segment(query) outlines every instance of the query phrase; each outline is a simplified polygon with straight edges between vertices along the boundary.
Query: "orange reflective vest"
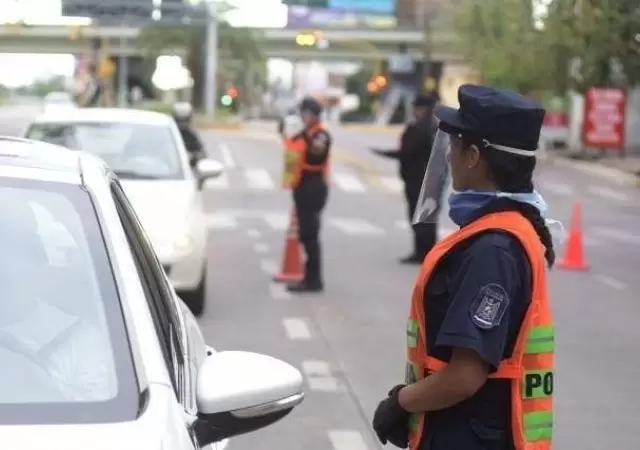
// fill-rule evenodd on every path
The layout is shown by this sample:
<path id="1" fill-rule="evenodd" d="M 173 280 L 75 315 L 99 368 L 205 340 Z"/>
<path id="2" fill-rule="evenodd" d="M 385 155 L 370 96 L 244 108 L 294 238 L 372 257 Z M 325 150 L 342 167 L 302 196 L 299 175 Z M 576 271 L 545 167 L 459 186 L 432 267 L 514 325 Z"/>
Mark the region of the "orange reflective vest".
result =
<path id="1" fill-rule="evenodd" d="M 430 356 L 427 352 L 426 312 L 424 306 L 424 292 L 430 278 L 439 261 L 457 244 L 481 232 L 492 229 L 504 230 L 516 237 L 523 245 L 532 268 L 533 285 L 531 302 L 518 335 L 512 356 L 502 361 L 496 372 L 489 377 L 509 380 L 511 384 L 511 426 L 516 450 L 549 450 L 551 446 L 553 418 L 552 411 L 554 335 L 554 325 L 547 292 L 547 273 L 545 265 L 544 250 L 533 227 L 527 219 L 517 212 L 501 212 L 487 215 L 462 228 L 441 241 L 428 253 L 418 276 L 413 292 L 407 331 L 408 361 L 405 380 L 408 385 L 446 367 L 447 363 Z M 417 450 L 424 430 L 426 413 L 412 414 L 409 425 L 409 449 Z"/>
<path id="2" fill-rule="evenodd" d="M 305 135 L 311 137 L 324 129 L 321 125 L 317 125 L 302 133 L 301 133 L 292 138 L 285 139 L 284 144 L 285 149 L 284 160 L 284 168 L 282 182 L 283 189 L 296 189 L 301 181 L 303 171 L 321 173 L 326 175 L 328 168 L 328 158 L 325 163 L 316 165 L 308 164 L 307 159 L 308 143 L 305 139 Z"/>

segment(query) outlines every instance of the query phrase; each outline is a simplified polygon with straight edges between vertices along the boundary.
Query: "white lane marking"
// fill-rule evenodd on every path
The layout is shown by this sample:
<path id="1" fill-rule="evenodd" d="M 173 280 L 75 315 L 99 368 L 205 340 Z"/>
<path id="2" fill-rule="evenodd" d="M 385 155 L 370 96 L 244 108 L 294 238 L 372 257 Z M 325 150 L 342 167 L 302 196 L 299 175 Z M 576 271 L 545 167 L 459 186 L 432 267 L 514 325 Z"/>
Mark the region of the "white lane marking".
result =
<path id="1" fill-rule="evenodd" d="M 311 332 L 305 320 L 301 318 L 284 318 L 282 321 L 286 333 L 289 340 L 311 340 Z"/>
<path id="2" fill-rule="evenodd" d="M 353 219 L 331 218 L 327 221 L 330 225 L 338 229 L 344 233 L 351 236 L 360 235 L 374 236 L 376 235 L 381 236 L 386 234 L 385 230 L 360 219 Z"/>
<path id="3" fill-rule="evenodd" d="M 218 229 L 235 229 L 238 227 L 238 223 L 236 219 L 233 215 L 227 213 L 219 212 L 218 213 L 208 214 L 206 217 L 206 221 L 209 228 Z"/>
<path id="4" fill-rule="evenodd" d="M 257 230 L 252 228 L 247 230 L 247 236 L 253 239 L 257 239 L 261 237 L 261 233 Z"/>
<path id="5" fill-rule="evenodd" d="M 271 275 L 275 274 L 278 269 L 277 263 L 275 261 L 267 259 L 263 259 L 260 263 L 262 271 L 269 275 Z"/>
<path id="6" fill-rule="evenodd" d="M 226 173 L 222 173 L 217 177 L 206 180 L 204 186 L 205 189 L 220 190 L 224 190 L 229 189 L 229 178 Z"/>
<path id="7" fill-rule="evenodd" d="M 348 192 L 357 193 L 366 191 L 366 186 L 357 179 L 355 175 L 349 173 L 341 172 L 336 173 L 332 174 L 332 180 L 335 185 L 342 190 Z"/>
<path id="8" fill-rule="evenodd" d="M 223 143 L 221 143 L 218 148 L 219 148 L 222 158 L 226 168 L 235 168 L 236 166 L 235 160 L 233 158 L 232 153 L 227 145 Z"/>
<path id="9" fill-rule="evenodd" d="M 251 189 L 264 190 L 271 190 L 275 188 L 275 185 L 271 177 L 266 169 L 247 169 L 244 174 L 248 184 Z"/>
<path id="10" fill-rule="evenodd" d="M 609 276 L 600 274 L 596 274 L 595 279 L 599 282 L 607 286 L 617 290 L 623 290 L 627 287 L 626 283 Z"/>
<path id="11" fill-rule="evenodd" d="M 626 244 L 640 245 L 640 236 L 617 228 L 605 227 L 598 227 L 593 229 L 593 231 L 612 240 L 614 240 Z"/>
<path id="12" fill-rule="evenodd" d="M 353 430 L 328 430 L 328 436 L 334 450 L 368 450 L 364 439 L 360 432 Z"/>
<path id="13" fill-rule="evenodd" d="M 256 253 L 263 254 L 268 253 L 270 249 L 270 247 L 268 244 L 261 242 L 257 242 L 259 243 L 254 244 L 254 251 L 256 251 Z"/>
<path id="14" fill-rule="evenodd" d="M 624 192 L 603 186 L 589 186 L 588 191 L 593 194 L 607 199 L 619 201 L 627 201 L 629 198 Z"/>
<path id="15" fill-rule="evenodd" d="M 264 219 L 270 227 L 276 230 L 280 231 L 288 229 L 289 223 L 290 215 L 283 212 L 281 213 L 268 213 L 264 215 Z"/>
<path id="16" fill-rule="evenodd" d="M 333 376 L 331 368 L 328 362 L 319 360 L 308 360 L 302 362 L 302 370 L 304 374 L 308 385 L 311 390 L 326 392 L 337 392 L 342 390 L 342 386 L 337 378 Z"/>
<path id="17" fill-rule="evenodd" d="M 404 187 L 403 183 L 400 179 L 396 177 L 386 176 L 379 177 L 379 178 L 382 185 L 386 190 L 397 193 L 403 191 Z"/>
<path id="18" fill-rule="evenodd" d="M 289 300 L 292 298 L 290 293 L 286 290 L 285 286 L 281 283 L 271 283 L 269 286 L 270 296 L 275 300 Z"/>
<path id="19" fill-rule="evenodd" d="M 441 238 L 447 236 L 457 230 L 452 226 L 448 226 L 438 225 L 438 236 Z M 407 231 L 411 229 L 409 222 L 405 220 L 398 220 L 394 223 L 394 227 L 398 229 L 403 231 Z"/>
<path id="20" fill-rule="evenodd" d="M 541 182 L 540 186 L 542 190 L 552 194 L 565 196 L 573 194 L 573 189 L 569 186 L 565 184 L 561 183 L 547 182 Z"/>

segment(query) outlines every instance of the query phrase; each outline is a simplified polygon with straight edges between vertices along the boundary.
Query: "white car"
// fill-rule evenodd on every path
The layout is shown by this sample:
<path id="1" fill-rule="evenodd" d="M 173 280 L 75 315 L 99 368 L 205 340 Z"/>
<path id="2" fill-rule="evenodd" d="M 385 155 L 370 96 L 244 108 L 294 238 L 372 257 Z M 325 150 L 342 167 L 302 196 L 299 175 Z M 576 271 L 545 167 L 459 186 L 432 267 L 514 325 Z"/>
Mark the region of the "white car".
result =
<path id="1" fill-rule="evenodd" d="M 262 428 L 281 419 L 303 400 L 301 373 L 289 364 L 264 355 L 238 351 L 217 352 L 206 345 L 195 318 L 175 294 L 116 175 L 98 157 L 35 141 L 0 137 L 0 207 L 5 213 L 0 216 L 0 318 L 0 441 L 7 447 L 18 445 L 22 449 L 112 450 L 116 449 L 197 450 L 209 445 L 214 450 L 222 450 L 230 437 Z"/>
<path id="2" fill-rule="evenodd" d="M 102 158 L 119 177 L 141 220 L 175 289 L 197 316 L 202 313 L 206 303 L 206 283 L 208 252 L 208 230 L 203 206 L 201 189 L 206 179 L 220 175 L 223 165 L 215 160 L 201 159 L 194 171 L 190 166 L 188 154 L 174 120 L 170 116 L 159 113 L 129 109 L 87 108 L 62 111 L 52 114 L 46 113 L 36 119 L 26 131 L 25 137 L 59 145 L 76 150 L 83 150 Z"/>

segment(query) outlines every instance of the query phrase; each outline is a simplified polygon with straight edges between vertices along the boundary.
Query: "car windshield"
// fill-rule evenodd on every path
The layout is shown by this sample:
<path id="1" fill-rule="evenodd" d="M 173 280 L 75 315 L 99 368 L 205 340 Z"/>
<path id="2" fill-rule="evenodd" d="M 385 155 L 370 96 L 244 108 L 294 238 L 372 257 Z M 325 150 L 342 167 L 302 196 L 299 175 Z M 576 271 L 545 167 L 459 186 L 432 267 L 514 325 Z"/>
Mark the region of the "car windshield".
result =
<path id="1" fill-rule="evenodd" d="M 121 179 L 147 179 L 151 180 L 184 179 L 184 172 L 176 142 L 169 126 L 163 125 L 128 123 L 79 123 L 36 123 L 31 126 L 27 134 L 28 138 L 64 146 L 71 149 L 87 151 L 103 159 Z"/>
<path id="2" fill-rule="evenodd" d="M 135 418 L 138 408 L 138 388 L 117 290 L 99 225 L 90 197 L 80 186 L 40 181 L 0 178 L 0 239 L 0 360 L 3 368 L 0 372 L 0 424 L 118 422 Z"/>

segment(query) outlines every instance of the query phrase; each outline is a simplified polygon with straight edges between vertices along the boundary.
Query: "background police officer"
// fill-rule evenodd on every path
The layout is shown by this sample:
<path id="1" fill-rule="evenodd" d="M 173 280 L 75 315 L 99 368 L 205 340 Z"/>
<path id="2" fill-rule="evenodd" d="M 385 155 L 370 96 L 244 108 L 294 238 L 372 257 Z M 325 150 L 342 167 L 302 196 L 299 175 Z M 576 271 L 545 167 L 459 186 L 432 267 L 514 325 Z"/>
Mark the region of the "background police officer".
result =
<path id="1" fill-rule="evenodd" d="M 413 294 L 407 334 L 408 360 L 406 385 L 397 385 L 376 409 L 373 425 L 381 441 L 416 450 L 521 450 L 528 448 L 550 449 L 552 420 L 553 328 L 546 282 L 546 266 L 553 265 L 555 255 L 551 235 L 545 223 L 546 204 L 533 188 L 535 157 L 544 111 L 537 103 L 512 91 L 464 84 L 459 91 L 460 110 L 442 107 L 437 110 L 440 131 L 450 137 L 450 150 L 444 159 L 431 157 L 423 186 L 434 186 L 427 178 L 448 168 L 431 162 L 448 160 L 455 192 L 449 197 L 450 217 L 461 229 L 435 246 L 425 259 Z M 415 221 L 429 221 L 434 211 L 431 193 L 420 193 L 426 204 L 418 205 Z M 545 374 L 544 381 L 525 387 L 530 373 Z"/>
<path id="2" fill-rule="evenodd" d="M 400 170 L 400 175 L 404 183 L 404 190 L 407 206 L 409 221 L 412 220 L 420 192 L 436 128 L 433 112 L 434 107 L 437 102 L 437 95 L 421 94 L 415 98 L 413 103 L 415 120 L 407 125 L 401 136 L 400 149 L 388 150 L 372 149 L 378 154 L 399 160 Z M 426 223 L 412 227 L 413 235 L 413 252 L 408 256 L 400 260 L 403 264 L 418 264 L 422 262 L 426 254 L 436 242 L 437 236 L 437 223 Z"/>
<path id="3" fill-rule="evenodd" d="M 288 290 L 295 292 L 318 292 L 324 290 L 321 261 L 321 247 L 319 238 L 321 222 L 321 214 L 325 206 L 328 196 L 328 185 L 326 177 L 332 141 L 331 137 L 321 123 L 322 105 L 316 100 L 312 98 L 304 98 L 300 105 L 300 113 L 303 124 L 303 130 L 291 138 L 292 141 L 303 142 L 299 178 L 293 185 L 293 199 L 296 210 L 299 228 L 299 238 L 306 252 L 305 277 L 300 283 L 289 285 Z"/>
<path id="4" fill-rule="evenodd" d="M 191 166 L 194 167 L 198 160 L 206 156 L 204 147 L 196 132 L 191 128 L 191 123 L 193 112 L 192 106 L 185 101 L 174 104 L 172 114 L 182 137 L 185 147 L 189 154 Z"/>

